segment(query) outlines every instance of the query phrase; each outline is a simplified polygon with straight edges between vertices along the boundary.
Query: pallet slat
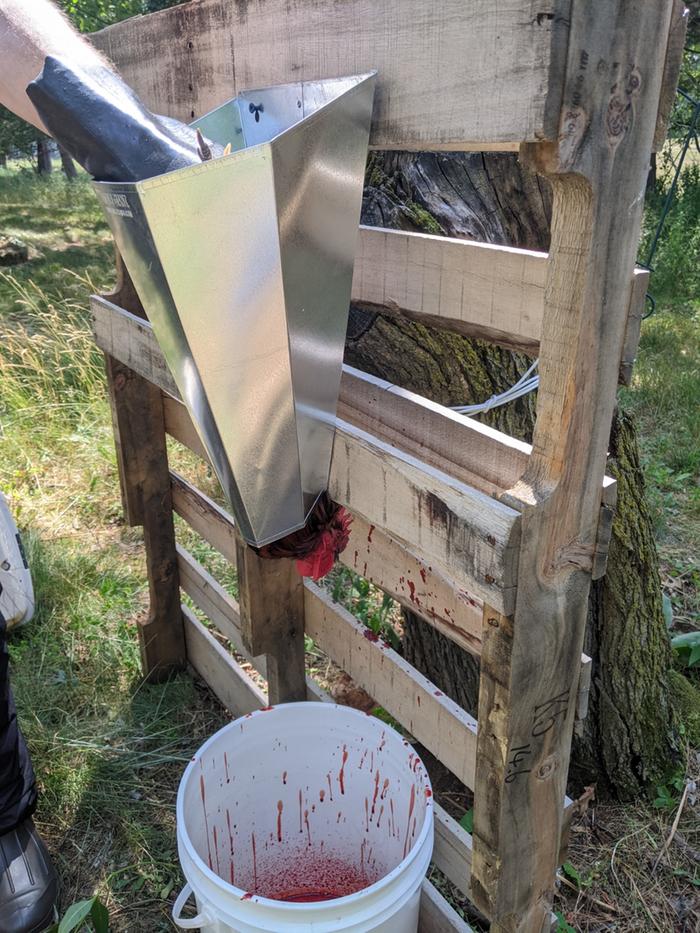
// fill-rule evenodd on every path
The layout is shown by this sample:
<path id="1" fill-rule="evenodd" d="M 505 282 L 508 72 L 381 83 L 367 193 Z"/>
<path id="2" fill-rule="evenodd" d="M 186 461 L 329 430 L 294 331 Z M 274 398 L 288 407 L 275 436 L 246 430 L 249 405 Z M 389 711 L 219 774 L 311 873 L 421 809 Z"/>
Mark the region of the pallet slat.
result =
<path id="1" fill-rule="evenodd" d="M 170 475 L 174 511 L 196 532 L 232 564 L 236 566 L 236 536 L 232 519 L 220 506 L 178 474 L 171 470 Z"/>
<path id="2" fill-rule="evenodd" d="M 437 566 L 453 578 L 457 586 L 508 613 L 514 607 L 520 517 L 515 510 L 347 422 L 338 421 L 329 488 L 332 497 L 410 548 L 415 547 L 430 566 Z M 98 345 L 171 394 L 176 395 L 177 391 L 149 326 L 103 299 L 93 299 L 94 330 Z M 354 477 L 362 477 L 361 485 L 355 485 Z"/>
<path id="3" fill-rule="evenodd" d="M 447 575 L 359 516 L 354 515 L 348 545 L 339 558 L 340 562 L 366 579 L 394 598 L 404 607 L 424 620 L 462 648 L 475 656 L 480 653 L 482 603 L 479 599 L 455 584 Z"/>
<path id="4" fill-rule="evenodd" d="M 547 253 L 512 248 L 441 236 L 361 226 L 355 265 L 352 294 L 355 301 L 388 309 L 439 327 L 445 327 L 471 337 L 479 337 L 536 355 L 540 339 L 547 263 Z"/>
<path id="5" fill-rule="evenodd" d="M 409 547 L 414 547 L 430 565 L 437 564 L 463 588 L 502 607 L 505 613 L 511 612 L 515 604 L 520 517 L 515 510 L 466 485 L 349 423 L 338 419 L 328 489 L 332 498 Z"/>
<path id="6" fill-rule="evenodd" d="M 453 410 L 377 377 L 344 365 L 338 409 L 339 417 L 372 434 L 490 496 L 497 497 L 515 485 L 527 467 L 531 446 Z"/>
<path id="7" fill-rule="evenodd" d="M 470 897 L 471 866 L 472 854 L 472 836 L 436 802 L 434 806 L 435 830 L 435 838 L 433 860 L 443 873 L 465 896 Z"/>
<path id="8" fill-rule="evenodd" d="M 341 562 L 376 585 L 470 653 L 478 655 L 481 643 L 482 603 L 475 597 L 457 587 L 444 575 L 359 516 L 355 516 L 351 528 L 349 544 L 340 557 Z M 173 507 L 193 528 L 233 564 L 236 558 L 235 547 L 232 551 L 227 547 L 235 534 L 233 518 L 187 481 L 171 472 Z M 164 395 L 166 429 L 171 436 L 186 443 L 186 426 L 192 424 L 183 404 Z M 227 531 L 220 531 L 219 526 L 225 522 Z"/>
<path id="9" fill-rule="evenodd" d="M 267 664 L 265 655 L 253 657 L 245 650 L 242 637 L 237 603 L 205 569 L 196 560 L 192 555 L 183 548 L 178 545 L 178 562 L 181 588 L 193 601 L 199 610 L 204 612 L 220 633 L 229 640 L 234 649 L 248 661 L 263 678 L 267 679 Z M 322 702 L 330 702 L 331 698 L 324 689 L 307 675 L 307 699 Z"/>
<path id="10" fill-rule="evenodd" d="M 329 595 L 307 579 L 305 584 L 306 600 L 305 608 L 306 631 L 322 651 L 344 670 L 465 784 L 471 788 L 475 773 L 476 721 L 397 654 L 384 644 L 340 605 L 334 603 Z"/>
<path id="11" fill-rule="evenodd" d="M 428 879 L 423 881 L 419 920 L 419 933 L 473 933 L 472 928 L 456 912 Z"/>
<path id="12" fill-rule="evenodd" d="M 516 497 L 517 485 L 527 467 L 532 449 L 530 445 L 403 388 L 346 365 L 343 370 L 338 408 L 338 416 L 463 482 L 520 510 L 527 501 Z M 613 509 L 616 501 L 616 480 L 605 475 L 603 482 L 602 501 Z M 647 278 L 639 276 L 642 285 Z"/>
<path id="13" fill-rule="evenodd" d="M 245 649 L 241 633 L 240 610 L 237 601 L 227 593 L 215 578 L 181 545 L 177 545 L 177 555 L 181 589 L 191 598 L 194 603 L 210 620 L 222 635 L 227 638 L 238 653 L 249 659 L 260 672 L 264 674 L 265 668 L 265 657 L 261 656 L 253 659 Z"/>
<path id="14" fill-rule="evenodd" d="M 422 233 L 361 226 L 355 262 L 352 296 L 354 301 L 414 319 L 422 323 L 493 342 L 534 356 L 538 353 L 543 321 L 545 284 L 549 257 L 547 253 Z M 627 367 L 621 375 L 621 382 L 635 356 L 639 335 L 639 320 L 644 312 L 645 294 L 649 272 L 637 268 L 633 276 L 624 359 Z"/>
<path id="15" fill-rule="evenodd" d="M 91 35 L 92 42 L 116 64 L 128 82 L 154 111 L 189 122 L 245 89 L 378 70 L 379 76 L 370 144 L 380 148 L 447 149 L 514 148 L 521 141 L 552 137 L 560 84 L 556 79 L 567 34 L 554 14 L 562 5 L 556 0 L 542 0 L 534 17 L 530 0 L 514 0 L 506 6 L 496 6 L 489 0 L 428 0 L 387 0 L 380 4 L 367 0 L 305 0 L 292 4 L 279 0 L 248 0 L 245 4 L 205 0 L 144 17 L 135 17 Z"/>
<path id="16" fill-rule="evenodd" d="M 226 708 L 238 715 L 242 715 L 267 705 L 267 698 L 230 654 L 222 647 L 216 639 L 196 618 L 189 608 L 183 605 L 182 609 L 185 628 L 188 661 Z"/>

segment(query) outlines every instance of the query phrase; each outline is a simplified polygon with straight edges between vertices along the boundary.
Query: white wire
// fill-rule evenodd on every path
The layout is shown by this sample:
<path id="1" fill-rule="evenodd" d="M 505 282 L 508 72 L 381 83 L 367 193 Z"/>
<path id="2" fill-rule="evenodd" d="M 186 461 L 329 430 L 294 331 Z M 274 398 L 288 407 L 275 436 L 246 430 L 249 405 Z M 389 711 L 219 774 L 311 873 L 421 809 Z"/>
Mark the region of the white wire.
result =
<path id="1" fill-rule="evenodd" d="M 519 380 L 512 386 L 503 392 L 492 396 L 484 402 L 470 405 L 452 407 L 455 412 L 465 415 L 472 415 L 484 413 L 508 403 L 535 390 L 539 384 L 539 375 L 531 375 L 537 367 L 539 361 L 537 358 Z"/>

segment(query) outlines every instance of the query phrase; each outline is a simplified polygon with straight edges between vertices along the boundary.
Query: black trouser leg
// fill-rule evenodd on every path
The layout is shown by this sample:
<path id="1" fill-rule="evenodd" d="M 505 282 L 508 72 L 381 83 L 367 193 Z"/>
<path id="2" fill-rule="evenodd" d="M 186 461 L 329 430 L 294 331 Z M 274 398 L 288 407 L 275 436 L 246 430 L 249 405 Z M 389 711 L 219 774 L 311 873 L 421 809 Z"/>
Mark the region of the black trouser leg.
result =
<path id="1" fill-rule="evenodd" d="M 17 721 L 15 705 L 10 686 L 9 669 L 9 656 L 6 637 L 6 625 L 4 619 L 0 613 L 0 835 L 4 834 L 20 824 L 32 814 L 36 806 L 37 796 L 35 777 L 28 751 Z"/>

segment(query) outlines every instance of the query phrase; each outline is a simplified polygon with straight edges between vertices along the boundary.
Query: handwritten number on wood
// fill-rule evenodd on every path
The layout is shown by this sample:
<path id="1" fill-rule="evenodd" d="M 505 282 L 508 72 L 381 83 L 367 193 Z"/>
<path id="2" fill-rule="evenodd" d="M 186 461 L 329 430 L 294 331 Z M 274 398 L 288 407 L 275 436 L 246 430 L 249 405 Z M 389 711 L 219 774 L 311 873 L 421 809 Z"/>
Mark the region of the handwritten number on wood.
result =
<path id="1" fill-rule="evenodd" d="M 534 707 L 532 735 L 534 737 L 542 736 L 554 727 L 560 717 L 566 718 L 568 710 L 569 698 L 569 689 L 560 694 Z"/>

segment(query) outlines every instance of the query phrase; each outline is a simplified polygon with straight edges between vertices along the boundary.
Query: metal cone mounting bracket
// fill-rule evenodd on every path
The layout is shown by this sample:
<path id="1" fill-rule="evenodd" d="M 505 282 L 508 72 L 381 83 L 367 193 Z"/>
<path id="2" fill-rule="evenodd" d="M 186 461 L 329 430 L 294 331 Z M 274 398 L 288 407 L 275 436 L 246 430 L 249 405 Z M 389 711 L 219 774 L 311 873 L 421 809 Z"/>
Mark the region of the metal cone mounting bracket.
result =
<path id="1" fill-rule="evenodd" d="M 376 75 L 372 74 L 299 83 L 245 92 L 195 122 L 206 138 L 231 147 L 231 154 L 137 183 L 94 183 L 114 236 L 180 392 L 207 451 L 245 540 L 260 546 L 301 527 L 328 481 Z"/>

